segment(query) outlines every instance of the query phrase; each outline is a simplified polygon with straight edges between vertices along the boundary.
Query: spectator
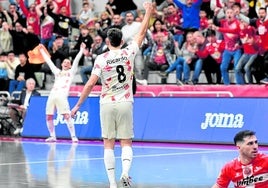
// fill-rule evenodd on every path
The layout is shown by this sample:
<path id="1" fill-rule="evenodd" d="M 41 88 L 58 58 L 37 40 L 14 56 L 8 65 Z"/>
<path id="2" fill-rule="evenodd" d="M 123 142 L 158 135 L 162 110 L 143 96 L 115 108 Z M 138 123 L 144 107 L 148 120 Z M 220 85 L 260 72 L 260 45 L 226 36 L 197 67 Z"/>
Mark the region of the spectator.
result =
<path id="1" fill-rule="evenodd" d="M 156 6 L 158 11 L 163 11 L 164 8 L 167 8 L 170 3 L 173 3 L 173 0 L 162 0 L 160 1 L 156 0 L 155 4 Z"/>
<path id="2" fill-rule="evenodd" d="M 169 74 L 175 70 L 176 70 L 176 81 L 177 85 L 184 85 L 182 81 L 182 78 L 183 66 L 185 62 L 185 59 L 182 57 L 178 57 L 175 62 L 171 64 L 171 66 L 167 67 L 169 68 L 164 71 L 165 72 L 160 72 L 160 76 L 167 77 L 168 75 Z"/>
<path id="3" fill-rule="evenodd" d="M 188 32 L 186 36 L 188 40 L 185 43 L 182 48 L 183 57 L 185 58 L 184 65 L 183 63 L 184 83 L 186 84 L 190 84 L 190 85 L 194 84 L 194 85 L 198 83 L 200 74 L 202 70 L 203 60 L 196 55 L 196 54 L 198 50 L 198 44 L 195 38 L 194 39 L 194 35 L 192 32 Z M 192 78 L 190 78 L 190 72 L 191 70 L 195 70 L 194 71 Z"/>
<path id="4" fill-rule="evenodd" d="M 30 26 L 32 27 L 35 34 L 38 35 L 40 34 L 40 26 L 39 17 L 36 11 L 36 7 L 35 7 L 36 5 L 34 3 L 30 5 L 29 9 L 26 7 L 23 0 L 17 0 L 17 1 L 19 4 L 20 8 L 22 11 L 26 19 L 26 27 Z"/>
<path id="5" fill-rule="evenodd" d="M 70 56 L 75 57 L 79 51 L 81 45 L 83 42 L 86 46 L 86 48 L 89 52 L 91 49 L 91 47 L 93 43 L 93 40 L 89 33 L 89 29 L 88 26 L 84 25 L 80 25 L 80 34 L 76 43 L 73 49 L 70 50 Z M 84 65 L 84 58 L 82 55 L 82 59 L 81 57 L 79 65 Z"/>
<path id="6" fill-rule="evenodd" d="M 34 79 L 32 78 L 28 78 L 26 81 L 26 89 L 24 89 L 21 91 L 20 98 L 15 105 L 9 105 L 10 108 L 9 113 L 10 116 L 12 120 L 14 127 L 16 127 L 16 130 L 12 133 L 15 135 L 20 134 L 22 131 L 23 126 L 23 122 L 25 118 L 27 109 L 30 103 L 31 97 L 34 96 L 40 96 L 40 94 L 39 92 L 35 90 L 36 83 Z"/>
<path id="7" fill-rule="evenodd" d="M 26 35 L 23 31 L 23 27 L 21 23 L 17 21 L 15 24 L 15 30 L 11 29 L 9 31 L 12 37 L 13 44 L 13 48 L 15 55 L 18 55 L 22 53 L 27 53 L 27 42 Z"/>
<path id="8" fill-rule="evenodd" d="M 121 12 L 120 11 L 118 7 L 115 3 L 116 3 L 115 0 L 108 0 L 108 1 L 105 6 L 105 10 L 108 12 L 111 17 L 112 17 L 116 14 L 120 15 Z"/>
<path id="9" fill-rule="evenodd" d="M 7 91 L 8 89 L 8 71 L 7 58 L 7 54 L 4 52 L 3 51 L 0 55 L 0 91 Z"/>
<path id="10" fill-rule="evenodd" d="M 240 77 L 239 80 L 241 80 L 241 84 L 245 84 L 246 82 L 244 76 L 244 72 L 247 79 L 248 84 L 252 84 L 253 82 L 252 74 L 251 72 L 252 66 L 254 62 L 258 55 L 259 49 L 258 51 L 259 46 L 259 42 L 258 42 L 255 28 L 249 25 L 245 22 L 241 22 L 240 27 L 240 38 L 243 48 L 243 53 L 239 60 L 237 65 L 235 68 L 235 73 L 236 71 L 238 77 Z"/>
<path id="11" fill-rule="evenodd" d="M 94 42 L 91 47 L 91 48 L 90 52 L 89 49 L 86 49 L 85 54 L 85 62 L 87 62 L 87 64 L 81 68 L 80 73 L 82 80 L 83 84 L 86 84 L 91 73 L 96 57 L 106 51 L 107 51 L 107 46 L 105 42 L 103 40 L 101 36 L 97 35 L 96 35 L 94 39 Z"/>
<path id="12" fill-rule="evenodd" d="M 209 21 L 207 15 L 207 14 L 204 10 L 200 10 L 200 15 L 199 13 L 200 17 L 200 28 L 199 30 L 204 34 L 205 34 L 209 26 Z"/>
<path id="13" fill-rule="evenodd" d="M 75 28 L 79 28 L 79 25 L 77 20 L 73 20 L 70 16 L 69 18 L 67 8 L 66 6 L 61 6 L 59 10 L 61 11 L 57 14 L 54 13 L 55 10 L 51 9 L 51 7 L 47 6 L 47 12 L 53 19 L 55 23 L 54 26 L 53 35 L 51 40 L 48 46 L 50 48 L 52 48 L 52 45 L 54 41 L 57 36 L 62 36 L 66 45 L 68 45 L 69 30 L 71 27 Z M 66 0 L 61 0 L 64 1 Z"/>
<path id="14" fill-rule="evenodd" d="M 258 14 L 258 19 L 249 19 L 248 22 L 249 23 L 257 28 L 258 34 L 260 38 L 260 48 L 261 52 L 260 53 L 262 57 L 263 55 L 263 69 L 265 76 L 265 78 L 259 81 L 262 83 L 267 84 L 268 82 L 268 24 L 267 13 L 267 9 L 265 8 L 260 8 Z"/>
<path id="15" fill-rule="evenodd" d="M 229 162 L 225 164 L 220 173 L 215 184 L 211 187 L 214 188 L 229 187 L 231 181 L 235 187 L 267 187 L 268 181 L 265 177 L 268 172 L 268 155 L 261 153 L 259 153 L 258 148 L 258 141 L 254 131 L 246 130 L 242 130 L 235 135 L 234 139 L 234 143 L 237 148 L 239 154 L 236 158 Z"/>
<path id="16" fill-rule="evenodd" d="M 108 13 L 109 12 L 102 12 L 99 19 L 95 24 L 95 28 L 96 28 L 98 34 L 102 36 L 101 33 L 105 33 L 103 34 L 107 33 L 107 32 L 111 25 L 112 21 Z M 105 39 L 105 34 L 103 39 L 104 41 Z"/>
<path id="17" fill-rule="evenodd" d="M 134 2 L 133 0 L 124 0 L 124 3 L 121 2 L 121 0 L 109 0 L 106 5 L 106 9 L 108 9 L 109 13 L 113 16 L 115 14 L 120 14 L 121 17 L 124 18 L 126 17 L 126 13 L 129 12 L 131 12 L 135 19 L 137 16 L 137 6 Z"/>
<path id="18" fill-rule="evenodd" d="M 49 1 L 53 1 L 56 7 L 57 12 L 55 13 L 60 14 L 62 14 L 62 12 L 61 8 L 64 7 L 65 10 L 63 11 L 67 13 L 64 13 L 64 14 L 69 17 L 71 16 L 71 1 L 69 0 L 47 0 Z"/>
<path id="19" fill-rule="evenodd" d="M 41 44 L 45 45 L 46 48 L 48 48 L 48 45 L 49 43 L 52 39 L 53 32 L 54 26 L 54 21 L 52 17 L 48 15 L 47 10 L 47 8 L 45 2 L 43 3 L 39 3 L 41 4 L 36 5 L 35 9 L 40 21 L 40 36 Z"/>
<path id="20" fill-rule="evenodd" d="M 69 47 L 68 45 L 64 43 L 64 41 L 63 37 L 59 35 L 60 36 L 56 36 L 55 41 L 54 40 L 52 48 L 49 49 L 49 52 L 51 56 L 51 59 L 58 68 L 61 69 L 61 65 L 63 60 L 69 57 Z"/>
<path id="21" fill-rule="evenodd" d="M 22 24 L 20 25 L 26 26 L 26 21 L 20 14 L 17 10 L 17 6 L 16 3 L 10 3 L 8 13 L 12 21 L 12 27 L 15 27 L 16 22 L 18 22 Z"/>
<path id="22" fill-rule="evenodd" d="M 16 79 L 15 78 L 15 71 L 16 67 L 20 64 L 20 61 L 18 57 L 16 57 L 13 51 L 9 51 L 7 54 L 7 59 L 8 71 L 8 75 L 9 81 L 12 80 Z"/>
<path id="23" fill-rule="evenodd" d="M 15 72 L 15 78 L 16 79 L 10 80 L 9 89 L 9 93 L 11 94 L 15 91 L 22 91 L 22 90 L 25 86 L 25 80 L 29 79 L 27 78 L 32 78 L 36 81 L 34 73 L 36 71 L 33 65 L 28 62 L 28 59 L 26 54 L 23 53 L 19 54 L 19 55 L 20 64 L 16 67 Z"/>
<path id="24" fill-rule="evenodd" d="M 213 24 L 212 29 L 220 32 L 223 33 L 223 38 L 225 42 L 225 49 L 223 53 L 223 57 L 222 62 L 220 67 L 221 69 L 221 74 L 223 79 L 223 83 L 226 85 L 230 85 L 229 74 L 228 70 L 232 59 L 234 63 L 234 67 L 236 67 L 241 56 L 241 52 L 239 36 L 240 26 L 240 22 L 234 16 L 234 12 L 232 8 L 228 8 L 226 11 L 226 18 L 221 20 L 220 21 L 220 27 L 214 25 Z M 237 74 L 235 76 L 236 80 L 236 84 L 240 84 L 243 82 Z"/>
<path id="25" fill-rule="evenodd" d="M 8 23 L 4 21 L 2 24 L 2 28 L 0 30 L 0 41 L 1 51 L 4 52 L 8 53 L 8 52 L 13 50 L 13 38 L 9 31 L 10 26 L 9 25 Z"/>
<path id="26" fill-rule="evenodd" d="M 78 20 L 80 24 L 86 25 L 90 25 L 92 21 L 93 23 L 95 19 L 94 12 L 94 6 L 92 2 L 85 2 L 82 4 L 82 8 L 79 12 L 77 16 L 77 20 Z"/>
<path id="27" fill-rule="evenodd" d="M 9 15 L 8 16 L 8 12 L 4 9 L 2 5 L 0 3 L 0 27 L 2 27 L 2 23 L 4 22 L 8 22 L 7 15 L 10 19 L 11 24 L 10 22 L 11 25 L 12 23 L 12 21 Z"/>
<path id="28" fill-rule="evenodd" d="M 142 23 L 134 21 L 134 17 L 135 17 L 132 11 L 130 11 L 126 13 L 125 21 L 126 25 L 123 26 L 121 30 L 122 30 L 123 36 L 123 41 L 126 43 L 123 45 L 129 45 L 130 43 L 133 39 L 135 35 L 138 31 Z M 144 62 L 141 49 L 140 49 L 135 57 L 134 69 L 134 73 L 136 78 L 137 83 L 144 84 L 142 85 L 147 85 L 147 80 L 144 80 L 143 72 L 144 68 Z"/>
<path id="29" fill-rule="evenodd" d="M 181 30 L 182 26 L 182 16 L 181 12 L 178 8 L 177 9 L 173 3 L 170 3 L 167 8 L 167 15 L 166 15 L 164 20 L 168 30 L 173 34 L 176 46 L 176 47 L 181 48 L 182 44 L 184 40 L 183 35 L 183 31 Z"/>
<path id="30" fill-rule="evenodd" d="M 144 79 L 148 79 L 149 70 L 154 70 L 165 71 L 173 62 L 173 60 L 171 52 L 174 52 L 174 39 L 172 34 L 166 29 L 165 28 L 164 24 L 161 20 L 157 19 L 154 23 L 153 25 L 152 36 L 154 43 L 153 41 L 153 45 L 151 48 L 151 52 L 149 56 L 145 62 Z"/>
<path id="31" fill-rule="evenodd" d="M 101 36 L 103 39 L 104 40 L 105 40 L 107 36 L 107 32 L 110 28 L 114 28 L 115 27 L 121 29 L 122 29 L 122 28 L 125 24 L 122 18 L 119 14 L 114 14 L 111 21 L 111 25 L 106 29 L 104 30 L 97 26 L 97 34 Z"/>
<path id="32" fill-rule="evenodd" d="M 217 84 L 221 84 L 221 76 L 220 65 L 222 61 L 222 54 L 224 50 L 225 46 L 225 44 L 223 40 L 217 40 L 215 31 L 209 30 L 207 31 L 206 37 L 208 41 L 207 45 L 206 43 L 205 52 L 209 55 L 205 58 L 204 62 L 203 67 L 206 77 L 208 84 L 213 84 L 212 74 L 216 74 L 216 82 Z"/>
<path id="33" fill-rule="evenodd" d="M 185 0 L 185 4 L 180 2 L 179 0 L 173 0 L 176 5 L 180 8 L 182 12 L 182 16 L 183 22 L 182 27 L 185 32 L 185 36 L 189 31 L 195 31 L 199 30 L 200 26 L 200 19 L 199 15 L 201 4 L 202 4 L 202 0 L 196 0 L 198 1 L 192 0 Z"/>
<path id="34" fill-rule="evenodd" d="M 35 34 L 33 29 L 32 26 L 28 25 L 30 26 L 27 26 L 27 28 L 23 28 L 23 32 L 25 33 L 25 37 L 26 47 L 25 51 L 28 52 L 30 50 L 34 49 L 40 42 L 39 36 Z"/>

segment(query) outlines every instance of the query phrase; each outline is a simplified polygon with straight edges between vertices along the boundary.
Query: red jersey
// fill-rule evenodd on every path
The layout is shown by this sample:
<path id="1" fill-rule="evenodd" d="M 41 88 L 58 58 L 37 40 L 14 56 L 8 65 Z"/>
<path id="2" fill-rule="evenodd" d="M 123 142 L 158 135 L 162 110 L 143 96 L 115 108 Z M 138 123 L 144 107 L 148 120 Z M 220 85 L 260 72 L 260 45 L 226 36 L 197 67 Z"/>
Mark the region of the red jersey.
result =
<path id="1" fill-rule="evenodd" d="M 70 3 L 71 5 L 71 0 L 54 0 L 56 3 L 58 7 L 58 13 L 60 13 L 60 8 L 62 7 L 66 7 L 67 9 L 67 11 L 66 16 L 70 17 L 69 16 L 71 15 L 71 7 Z"/>
<path id="2" fill-rule="evenodd" d="M 245 55 L 246 54 L 254 54 L 258 53 L 258 49 L 259 47 L 257 43 L 256 43 L 254 39 L 256 38 L 256 31 L 254 27 L 252 26 L 248 26 L 240 30 L 240 37 L 243 47 Z"/>
<path id="3" fill-rule="evenodd" d="M 25 6 L 24 1 L 20 1 L 19 4 L 22 11 L 26 18 L 27 24 L 27 26 L 32 26 L 35 34 L 38 35 L 40 34 L 40 24 L 39 20 L 40 21 L 39 17 L 36 12 L 32 12 L 28 10 Z"/>
<path id="4" fill-rule="evenodd" d="M 256 22 L 258 33 L 260 37 L 261 41 L 262 48 L 267 51 L 268 49 L 268 20 L 265 20 L 263 23 L 259 18 Z"/>
<path id="5" fill-rule="evenodd" d="M 208 28 L 209 27 L 208 18 L 204 17 L 205 18 L 200 18 L 200 30 L 204 30 Z"/>
<path id="6" fill-rule="evenodd" d="M 223 33 L 223 35 L 225 43 L 225 49 L 230 51 L 234 51 L 240 48 L 238 44 L 240 43 L 239 33 L 240 31 L 240 23 L 237 19 L 230 21 L 224 19 L 220 21 L 221 25 L 221 26 L 219 29 L 219 31 Z"/>
<path id="7" fill-rule="evenodd" d="M 211 57 L 215 60 L 216 60 L 217 63 L 221 63 L 222 59 L 222 54 L 224 50 L 224 47 L 225 45 L 223 40 L 217 40 L 217 41 L 209 43 L 206 44 L 206 48 L 205 49 Z"/>
<path id="8" fill-rule="evenodd" d="M 246 165 L 241 164 L 239 158 L 237 158 L 226 164 L 221 171 L 216 183 L 221 188 L 227 188 L 231 180 L 234 184 L 234 188 L 267 188 L 268 186 L 268 155 L 263 154 L 259 153 L 256 157 L 250 164 Z"/>

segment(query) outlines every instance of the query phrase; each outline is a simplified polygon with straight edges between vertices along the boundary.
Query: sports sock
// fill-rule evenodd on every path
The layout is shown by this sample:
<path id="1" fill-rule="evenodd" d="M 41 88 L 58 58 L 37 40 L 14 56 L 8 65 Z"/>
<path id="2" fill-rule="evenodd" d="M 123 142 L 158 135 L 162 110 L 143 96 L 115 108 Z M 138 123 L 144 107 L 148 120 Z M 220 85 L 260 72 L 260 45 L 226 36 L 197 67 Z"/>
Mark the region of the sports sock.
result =
<path id="1" fill-rule="evenodd" d="M 55 132 L 55 128 L 53 122 L 53 120 L 47 120 L 47 127 L 49 131 L 51 137 L 56 137 Z"/>
<path id="2" fill-rule="evenodd" d="M 71 118 L 67 118 L 69 119 L 66 119 L 66 123 L 70 134 L 72 136 L 70 137 L 75 137 L 76 135 L 75 131 L 74 124 Z"/>
<path id="3" fill-rule="evenodd" d="M 114 150 L 112 149 L 104 149 L 104 162 L 107 174 L 110 184 L 111 185 L 116 185 L 115 170 L 115 161 Z"/>
<path id="4" fill-rule="evenodd" d="M 122 160 L 122 173 L 121 177 L 125 176 L 128 177 L 129 172 L 131 165 L 133 156 L 133 152 L 132 147 L 128 146 L 124 146 L 123 148 L 122 146 L 121 162 Z"/>

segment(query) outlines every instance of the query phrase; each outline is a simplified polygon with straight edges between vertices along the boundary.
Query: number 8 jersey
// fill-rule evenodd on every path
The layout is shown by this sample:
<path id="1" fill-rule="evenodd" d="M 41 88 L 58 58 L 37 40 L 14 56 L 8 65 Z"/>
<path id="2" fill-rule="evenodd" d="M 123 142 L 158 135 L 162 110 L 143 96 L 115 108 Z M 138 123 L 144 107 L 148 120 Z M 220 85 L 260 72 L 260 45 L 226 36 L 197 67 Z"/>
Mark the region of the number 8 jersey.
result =
<path id="1" fill-rule="evenodd" d="M 139 49 L 138 44 L 134 41 L 126 47 L 122 49 L 115 50 L 111 50 L 100 55 L 96 58 L 93 69 L 92 74 L 96 75 L 101 79 L 102 85 L 102 90 L 100 98 L 100 104 L 118 102 L 123 102 L 128 101 L 133 102 L 132 82 L 133 82 L 134 59 Z"/>

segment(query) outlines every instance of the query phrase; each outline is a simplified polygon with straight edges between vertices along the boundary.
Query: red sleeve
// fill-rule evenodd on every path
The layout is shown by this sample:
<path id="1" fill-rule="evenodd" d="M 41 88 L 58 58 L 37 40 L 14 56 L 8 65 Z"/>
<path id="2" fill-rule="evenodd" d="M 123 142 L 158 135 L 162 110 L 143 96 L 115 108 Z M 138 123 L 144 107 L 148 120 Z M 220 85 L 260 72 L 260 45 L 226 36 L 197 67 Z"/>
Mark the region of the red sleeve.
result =
<path id="1" fill-rule="evenodd" d="M 28 10 L 25 5 L 23 0 L 20 0 L 19 3 L 19 5 L 25 17 L 27 18 L 28 16 L 29 11 Z"/>
<path id="2" fill-rule="evenodd" d="M 225 165 L 222 169 L 217 179 L 216 183 L 219 187 L 223 188 L 227 188 L 229 185 L 231 181 L 231 177 L 229 177 L 233 175 L 230 169 L 230 163 L 229 163 Z"/>
<path id="3" fill-rule="evenodd" d="M 222 40 L 219 45 L 219 49 L 217 49 L 221 52 L 223 52 L 225 49 L 225 44 L 224 40 Z"/>
<path id="4" fill-rule="evenodd" d="M 209 53 L 206 48 L 202 50 L 198 50 L 196 53 L 196 55 L 200 58 L 206 58 L 209 54 Z"/>
<path id="5" fill-rule="evenodd" d="M 236 26 L 237 27 L 233 28 L 219 27 L 219 32 L 227 33 L 231 33 L 236 34 L 240 32 L 240 28 L 239 23 L 240 22 L 236 21 Z"/>

